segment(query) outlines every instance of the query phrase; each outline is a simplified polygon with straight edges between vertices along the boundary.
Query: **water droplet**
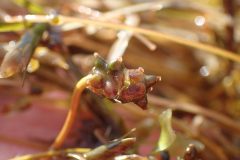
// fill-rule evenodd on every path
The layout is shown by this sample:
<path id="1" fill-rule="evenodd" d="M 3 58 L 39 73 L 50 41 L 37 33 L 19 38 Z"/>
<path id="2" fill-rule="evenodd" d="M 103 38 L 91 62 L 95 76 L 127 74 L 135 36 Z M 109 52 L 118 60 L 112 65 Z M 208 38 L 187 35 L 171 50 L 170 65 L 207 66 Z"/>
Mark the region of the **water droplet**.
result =
<path id="1" fill-rule="evenodd" d="M 209 76 L 210 73 L 209 72 L 208 68 L 206 66 L 202 66 L 199 71 L 202 76 L 205 77 Z"/>
<path id="2" fill-rule="evenodd" d="M 205 17 L 201 16 L 196 16 L 194 20 L 195 24 L 200 27 L 204 25 L 206 20 L 205 21 Z"/>

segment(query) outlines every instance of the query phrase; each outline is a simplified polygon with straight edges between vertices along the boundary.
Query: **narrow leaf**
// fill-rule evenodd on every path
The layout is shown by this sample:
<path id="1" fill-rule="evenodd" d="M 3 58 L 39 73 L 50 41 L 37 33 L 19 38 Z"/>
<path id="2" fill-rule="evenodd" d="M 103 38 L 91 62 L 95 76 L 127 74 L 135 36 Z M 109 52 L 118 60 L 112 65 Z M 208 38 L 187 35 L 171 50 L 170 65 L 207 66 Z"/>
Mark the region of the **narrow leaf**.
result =
<path id="1" fill-rule="evenodd" d="M 167 149 L 174 141 L 176 137 L 176 136 L 173 130 L 171 125 L 172 111 L 173 110 L 169 109 L 165 111 L 159 116 L 159 120 L 161 128 L 161 132 L 160 137 L 158 142 L 157 151 L 161 151 Z"/>
<path id="2" fill-rule="evenodd" d="M 0 72 L 0 78 L 6 78 L 11 76 L 17 73 L 21 72 L 26 71 L 28 64 L 29 63 L 34 51 L 40 40 L 44 31 L 46 28 L 46 24 L 37 24 L 23 35 L 21 39 L 12 50 L 11 50 L 5 55 L 1 65 Z"/>

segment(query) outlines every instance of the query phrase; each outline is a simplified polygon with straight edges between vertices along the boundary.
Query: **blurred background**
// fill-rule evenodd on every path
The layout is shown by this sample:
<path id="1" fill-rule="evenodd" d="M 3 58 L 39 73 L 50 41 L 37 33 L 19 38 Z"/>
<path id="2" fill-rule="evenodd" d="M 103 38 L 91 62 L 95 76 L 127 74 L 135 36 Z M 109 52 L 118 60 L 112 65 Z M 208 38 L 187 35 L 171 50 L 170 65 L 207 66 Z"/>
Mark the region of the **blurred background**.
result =
<path id="1" fill-rule="evenodd" d="M 168 108 L 172 109 L 172 125 L 176 138 L 173 143 L 166 151 L 172 160 L 181 157 L 187 160 L 184 156 L 189 145 L 193 144 L 197 150 L 195 158 L 206 159 L 236 160 L 240 158 L 240 74 L 239 55 L 240 29 L 239 12 L 240 0 L 97 0 L 56 0 L 52 1 L 40 0 L 12 0 L 10 1 L 0 1 L 0 45 L 1 69 L 0 90 L 0 159 L 7 159 L 20 155 L 39 152 L 45 150 L 51 144 L 61 127 L 67 112 L 74 84 L 83 76 L 88 74 L 94 62 L 93 53 L 97 52 L 109 62 L 123 56 L 123 63 L 129 68 L 144 68 L 145 73 L 160 76 L 162 80 L 156 84 L 148 95 L 148 110 L 143 110 L 132 103 L 124 104 L 114 103 L 93 94 L 88 91 L 84 92 L 77 120 L 65 147 L 96 147 L 115 138 L 119 138 L 130 130 L 136 127 L 136 131 L 131 135 L 137 138 L 136 146 L 129 152 L 147 157 L 152 154 L 156 149 L 161 126 L 156 115 L 159 115 Z M 17 18 L 28 14 L 41 15 L 74 17 L 74 20 L 68 21 L 59 18 L 60 24 L 52 24 L 43 35 L 31 57 L 20 55 L 21 50 L 27 51 L 27 47 L 23 46 L 15 52 L 17 56 L 11 56 L 11 51 L 15 49 L 22 35 L 31 28 L 32 23 L 39 23 L 37 17 L 29 22 L 27 18 L 19 22 Z M 73 22 L 77 19 L 86 19 L 91 20 L 88 25 Z M 92 24 L 91 21 L 99 21 L 109 27 Z M 30 62 L 25 69 L 23 63 L 29 60 Z M 2 60 L 9 54 L 9 61 Z M 15 68 L 8 72 L 9 67 Z M 119 27 L 112 27 L 112 23 Z M 124 30 L 121 25 L 127 26 Z M 221 56 L 217 55 L 221 51 Z"/>

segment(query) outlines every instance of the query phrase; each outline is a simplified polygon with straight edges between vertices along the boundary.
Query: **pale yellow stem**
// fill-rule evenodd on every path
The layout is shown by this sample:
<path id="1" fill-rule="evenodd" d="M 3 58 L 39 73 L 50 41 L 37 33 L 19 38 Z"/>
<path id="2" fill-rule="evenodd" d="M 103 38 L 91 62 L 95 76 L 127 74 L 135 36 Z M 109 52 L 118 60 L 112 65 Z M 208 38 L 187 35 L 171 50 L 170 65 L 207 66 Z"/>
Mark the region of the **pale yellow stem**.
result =
<path id="1" fill-rule="evenodd" d="M 69 133 L 74 122 L 76 116 L 79 103 L 81 94 L 83 90 L 87 87 L 89 80 L 91 80 L 94 76 L 90 74 L 84 77 L 80 80 L 77 83 L 74 89 L 73 94 L 71 100 L 70 109 L 67 116 L 63 126 L 61 130 L 57 136 L 54 142 L 51 147 L 53 149 L 58 149 L 60 148 L 67 137 Z"/>
<path id="2" fill-rule="evenodd" d="M 43 158 L 51 157 L 63 154 L 64 152 L 65 154 L 72 153 L 85 153 L 90 151 L 90 149 L 88 148 L 72 148 L 74 149 L 69 149 L 57 151 L 50 151 L 42 153 L 35 154 L 29 155 L 27 155 L 16 157 L 9 160 L 33 160 Z"/>
<path id="3" fill-rule="evenodd" d="M 213 54 L 221 57 L 229 59 L 236 62 L 240 62 L 240 56 L 233 52 L 229 51 L 213 46 L 206 44 L 201 43 L 192 41 L 187 39 L 171 35 L 167 35 L 167 34 L 156 31 L 151 30 L 137 27 L 129 26 L 121 24 L 111 23 L 103 21 L 87 19 L 82 19 L 78 18 L 59 15 L 59 16 L 54 18 L 48 15 L 26 15 L 24 18 L 26 20 L 29 22 L 52 22 L 56 21 L 55 23 L 60 25 L 65 23 L 69 23 L 85 25 L 91 25 L 101 27 L 109 28 L 117 30 L 125 30 L 130 31 L 134 33 L 139 33 L 148 37 L 153 40 L 158 41 L 165 40 L 173 42 L 190 47 L 202 50 L 209 54 Z M 23 21 L 23 17 L 24 16 L 15 16 L 11 17 L 7 18 L 9 19 L 5 19 L 5 22 L 12 23 L 21 22 Z"/>

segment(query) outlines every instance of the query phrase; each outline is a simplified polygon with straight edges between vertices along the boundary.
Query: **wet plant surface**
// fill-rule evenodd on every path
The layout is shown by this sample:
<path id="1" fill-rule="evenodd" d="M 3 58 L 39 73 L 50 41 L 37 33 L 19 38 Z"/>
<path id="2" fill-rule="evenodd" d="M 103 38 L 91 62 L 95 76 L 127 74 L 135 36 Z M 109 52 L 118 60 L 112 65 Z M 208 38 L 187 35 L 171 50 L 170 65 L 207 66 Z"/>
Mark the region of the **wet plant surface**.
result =
<path id="1" fill-rule="evenodd" d="M 196 160 L 203 159 L 209 160 L 216 159 L 223 160 L 240 158 L 240 132 L 239 87 L 240 83 L 239 65 L 240 61 L 239 50 L 239 11 L 240 3 L 235 0 L 205 0 L 201 1 L 189 0 L 165 0 L 159 1 L 121 0 L 117 1 L 101 0 L 74 0 L 66 1 L 58 0 L 54 1 L 38 0 L 13 0 L 0 2 L 0 159 L 23 160 L 36 160 L 40 159 L 59 160 L 103 160 L 107 159 L 122 160 Z"/>
<path id="2" fill-rule="evenodd" d="M 132 69 L 126 69 L 121 59 L 107 64 L 102 58 L 95 54 L 96 59 L 95 64 L 92 70 L 91 74 L 98 76 L 90 82 L 90 90 L 97 94 L 105 97 L 115 102 L 122 103 L 134 102 L 135 103 L 142 108 L 146 110 L 147 102 L 147 98 L 146 94 L 149 89 L 161 79 L 157 77 L 152 75 L 144 75 L 144 68 Z"/>

